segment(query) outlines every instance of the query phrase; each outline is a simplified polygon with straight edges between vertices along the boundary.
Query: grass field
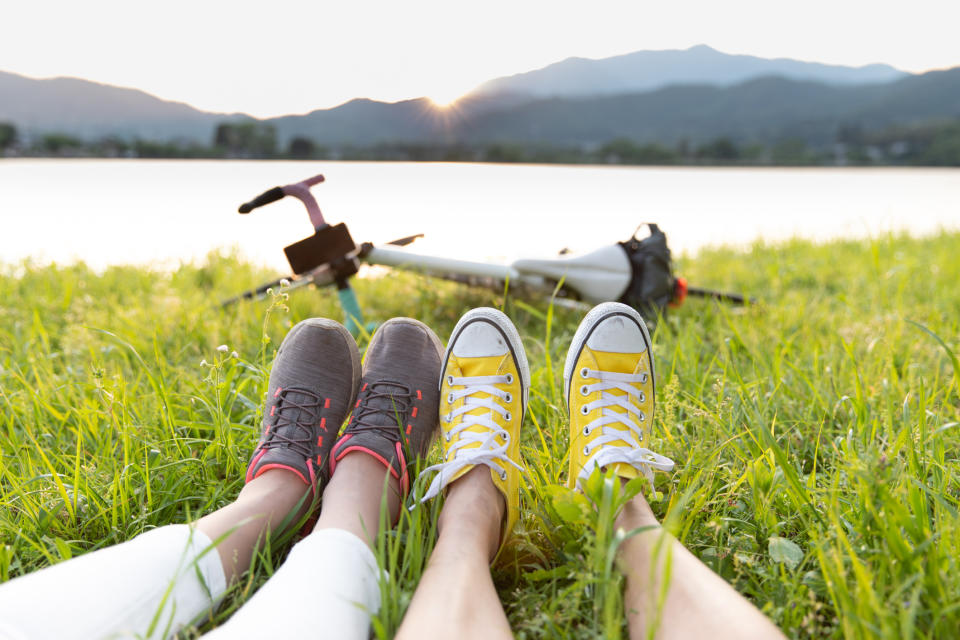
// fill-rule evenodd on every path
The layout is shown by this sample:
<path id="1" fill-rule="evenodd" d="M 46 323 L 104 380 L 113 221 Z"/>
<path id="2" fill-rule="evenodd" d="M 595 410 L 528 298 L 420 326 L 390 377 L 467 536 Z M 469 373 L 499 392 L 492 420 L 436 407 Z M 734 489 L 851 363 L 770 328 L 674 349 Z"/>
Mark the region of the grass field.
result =
<path id="1" fill-rule="evenodd" d="M 871 241 L 758 245 L 748 251 L 712 250 L 679 261 L 678 270 L 695 284 L 750 293 L 763 302 L 745 311 L 692 299 L 658 326 L 654 336 L 658 378 L 654 449 L 678 462 L 673 474 L 658 474 L 656 513 L 686 546 L 795 638 L 948 638 L 960 634 L 960 462 L 960 395 L 960 233 L 920 239 L 889 235 Z M 341 317 L 331 291 L 301 291 L 283 299 L 220 310 L 215 302 L 271 275 L 231 256 L 212 256 L 207 262 L 168 273 L 130 267 L 95 273 L 82 266 L 6 265 L 0 272 L 0 581 L 118 542 L 160 525 L 187 520 L 228 503 L 238 492 L 256 435 L 273 350 L 293 323 L 309 316 Z M 445 340 L 461 312 L 477 304 L 501 307 L 511 315 L 523 336 L 532 369 L 531 399 L 522 443 L 527 487 L 521 498 L 523 532 L 509 562 L 494 574 L 515 634 L 522 638 L 592 638 L 624 635 L 620 580 L 608 550 L 617 542 L 606 512 L 583 511 L 559 484 L 565 480 L 567 439 L 562 393 L 562 360 L 582 314 L 406 275 L 355 283 L 365 310 L 375 321 L 402 314 L 422 319 Z M 378 554 L 394 568 L 375 627 L 376 635 L 389 638 L 399 624 L 430 550 L 436 503 L 406 515 L 397 530 L 381 536 Z M 204 630 L 228 617 L 283 557 L 280 550 L 264 556 Z"/>

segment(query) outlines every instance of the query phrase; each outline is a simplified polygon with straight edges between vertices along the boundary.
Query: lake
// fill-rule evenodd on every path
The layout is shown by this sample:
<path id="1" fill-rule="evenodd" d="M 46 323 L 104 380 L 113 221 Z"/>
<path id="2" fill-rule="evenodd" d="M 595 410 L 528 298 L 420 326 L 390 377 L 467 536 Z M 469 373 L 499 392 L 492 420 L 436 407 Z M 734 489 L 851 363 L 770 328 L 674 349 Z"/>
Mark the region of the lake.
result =
<path id="1" fill-rule="evenodd" d="M 414 245 L 421 251 L 468 258 L 505 260 L 522 255 L 553 255 L 560 249 L 586 250 L 628 238 L 641 221 L 659 222 L 675 252 L 693 252 L 702 247 L 721 244 L 745 245 L 759 238 L 775 241 L 795 236 L 821 240 L 839 237 L 868 237 L 897 229 L 925 235 L 941 228 L 960 229 L 960 169 L 755 168 L 626 167 L 486 164 L 241 161 L 4 159 L 0 161 L 0 263 L 12 264 L 26 257 L 62 262 L 80 259 L 95 267 L 131 263 L 172 267 L 182 260 L 200 259 L 214 248 L 236 247 L 248 258 L 282 270 L 286 265 L 282 247 L 313 232 L 300 202 L 289 198 L 243 217 L 236 207 L 266 189 L 323 173 L 328 181 L 313 189 L 328 222 L 347 222 L 356 241 L 383 242 L 422 231 L 427 237 Z"/>

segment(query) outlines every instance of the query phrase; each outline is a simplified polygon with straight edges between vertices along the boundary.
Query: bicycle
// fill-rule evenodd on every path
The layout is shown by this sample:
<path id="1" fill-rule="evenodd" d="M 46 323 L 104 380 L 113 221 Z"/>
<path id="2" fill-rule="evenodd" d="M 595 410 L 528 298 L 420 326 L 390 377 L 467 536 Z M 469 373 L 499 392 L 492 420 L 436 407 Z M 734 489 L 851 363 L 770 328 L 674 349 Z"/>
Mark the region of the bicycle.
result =
<path id="1" fill-rule="evenodd" d="M 287 292 L 313 283 L 317 287 L 336 286 L 347 329 L 356 336 L 362 327 L 372 330 L 373 326 L 365 324 L 361 307 L 349 280 L 358 273 L 361 263 L 408 270 L 473 286 L 481 286 L 530 298 L 548 298 L 560 304 L 589 306 L 607 301 L 619 301 L 633 306 L 652 323 L 670 307 L 680 306 L 687 296 L 699 296 L 744 305 L 755 301 L 738 294 L 721 292 L 689 286 L 685 279 L 673 274 L 671 258 L 665 235 L 654 222 L 641 224 L 628 241 L 611 244 L 579 256 L 563 256 L 551 259 L 521 259 L 505 265 L 456 259 L 412 252 L 404 248 L 423 236 L 419 233 L 376 246 L 369 242 L 355 243 L 345 223 L 331 225 L 327 223 L 310 189 L 326 180 L 319 174 L 297 183 L 269 189 L 238 208 L 238 213 L 245 214 L 290 195 L 304 203 L 315 234 L 283 248 L 293 274 L 277 279 L 224 301 L 224 306 L 246 299 L 263 298 L 268 290 L 288 280 Z M 641 240 L 636 235 L 645 224 L 650 234 Z"/>

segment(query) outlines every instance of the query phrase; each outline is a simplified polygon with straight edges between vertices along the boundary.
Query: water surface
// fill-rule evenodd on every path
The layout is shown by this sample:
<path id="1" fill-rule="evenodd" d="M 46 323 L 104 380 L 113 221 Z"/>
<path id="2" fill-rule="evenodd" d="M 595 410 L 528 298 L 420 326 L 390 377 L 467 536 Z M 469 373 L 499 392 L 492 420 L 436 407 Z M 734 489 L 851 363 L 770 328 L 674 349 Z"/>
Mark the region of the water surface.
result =
<path id="1" fill-rule="evenodd" d="M 95 267 L 128 263 L 173 266 L 179 261 L 200 258 L 214 248 L 235 247 L 252 259 L 282 270 L 285 265 L 282 247 L 311 233 L 309 221 L 298 201 L 287 199 L 243 217 L 235 207 L 267 188 L 323 172 L 328 180 L 314 191 L 329 222 L 347 221 L 356 241 L 381 242 L 422 231 L 428 238 L 416 244 L 423 251 L 480 259 L 509 259 L 523 254 L 550 255 L 564 247 L 582 251 L 627 238 L 642 221 L 660 222 L 676 252 L 693 251 L 712 244 L 747 244 L 757 239 L 867 237 L 897 229 L 921 234 L 960 227 L 960 169 L 823 169 L 687 168 L 472 164 L 248 161 L 49 160 L 0 159 L 0 263 L 12 263 L 27 257 L 61 262 L 80 259 Z"/>

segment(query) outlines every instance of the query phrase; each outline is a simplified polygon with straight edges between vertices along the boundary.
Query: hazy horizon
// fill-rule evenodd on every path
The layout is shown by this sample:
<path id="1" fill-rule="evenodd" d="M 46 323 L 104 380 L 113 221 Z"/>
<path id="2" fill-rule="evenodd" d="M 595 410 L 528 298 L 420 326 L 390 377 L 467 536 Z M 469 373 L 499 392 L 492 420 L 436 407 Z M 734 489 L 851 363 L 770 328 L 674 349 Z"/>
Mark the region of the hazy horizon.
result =
<path id="1" fill-rule="evenodd" d="M 138 86 L 128 86 L 114 85 L 85 77 L 60 75 L 46 76 L 35 76 L 0 68 L 0 72 L 7 72 L 38 80 L 73 79 L 83 80 L 105 85 L 122 88 L 139 90 L 162 100 L 174 102 L 180 102 L 201 110 L 208 111 L 188 101 L 174 99 L 152 93 Z M 314 107 L 306 111 L 298 112 L 282 112 L 265 116 L 254 116 L 260 118 L 279 117 L 304 114 L 320 109 L 334 108 L 355 100 L 369 100 L 387 103 L 425 98 L 434 100 L 441 105 L 445 104 L 428 95 L 411 96 L 395 100 L 383 99 L 371 96 L 358 95 L 346 99 L 342 102 L 332 105 Z M 570 56 L 566 58 L 555 61 L 534 69 L 523 69 L 499 77 L 507 77 L 531 72 L 570 58 L 580 58 L 594 60 L 599 60 L 605 58 L 586 58 L 582 56 Z M 733 53 L 719 50 L 706 43 L 700 43 L 684 49 L 667 49 L 659 51 L 681 51 L 700 46 L 705 46 L 725 54 L 751 56 L 755 54 L 743 53 Z M 859 68 L 876 65 L 888 65 L 900 71 L 906 71 L 886 62 L 879 61 L 858 65 L 835 65 Z M 224 111 L 211 111 L 210 113 L 227 115 L 240 113 L 247 115 L 255 115 L 238 109 L 233 109 Z M 459 98 L 478 88 L 486 82 L 495 78 L 487 78 L 468 90 L 454 97 Z M 803 62 L 819 64 L 834 64 L 816 60 L 799 60 Z M 909 71 L 909 73 L 922 73 L 939 69 L 928 69 L 923 71 Z M 616 55 L 626 55 L 642 50 L 637 50 Z M 779 58 L 769 58 L 775 60 Z"/>
<path id="2" fill-rule="evenodd" d="M 181 102 L 214 113 L 244 112 L 259 117 L 304 113 L 361 98 L 391 102 L 425 96 L 443 104 L 490 79 L 537 69 L 570 57 L 598 59 L 644 50 L 686 49 L 702 43 L 723 52 L 857 67 L 880 63 L 913 73 L 960 65 L 960 41 L 953 36 L 954 25 L 960 23 L 960 4 L 946 5 L 936 0 L 917 0 L 908 14 L 897 5 L 885 6 L 863 0 L 840 3 L 812 0 L 791 10 L 785 5 L 753 0 L 733 0 L 725 4 L 687 0 L 664 4 L 599 0 L 585 12 L 581 3 L 537 0 L 518 4 L 496 0 L 479 5 L 426 0 L 403 3 L 376 2 L 303 5 L 292 0 L 275 0 L 266 16 L 261 4 L 217 1 L 199 4 L 176 0 L 146 16 L 142 7 L 117 0 L 97 0 L 80 4 L 61 1 L 51 3 L 19 3 L 6 9 L 7 24 L 16 25 L 0 41 L 0 69 L 34 78 L 74 77 L 109 85 L 136 88 L 166 100 Z"/>

